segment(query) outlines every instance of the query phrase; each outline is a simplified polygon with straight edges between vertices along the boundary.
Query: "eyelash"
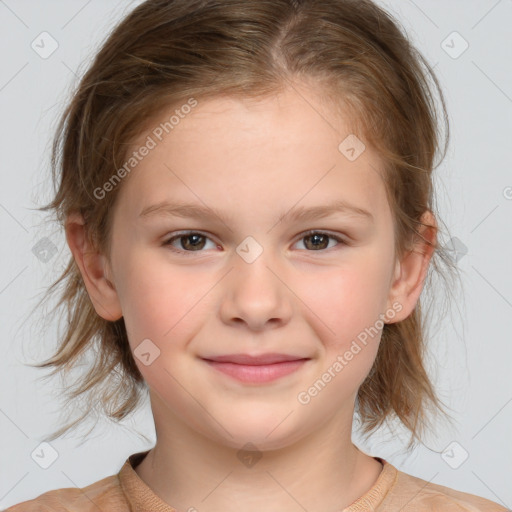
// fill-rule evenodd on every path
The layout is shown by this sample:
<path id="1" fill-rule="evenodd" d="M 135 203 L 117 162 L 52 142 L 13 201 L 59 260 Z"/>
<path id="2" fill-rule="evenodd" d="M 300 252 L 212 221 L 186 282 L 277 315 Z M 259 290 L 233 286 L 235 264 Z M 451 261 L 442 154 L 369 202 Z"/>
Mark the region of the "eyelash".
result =
<path id="1" fill-rule="evenodd" d="M 191 235 L 199 235 L 212 241 L 209 236 L 197 231 L 185 231 L 177 234 L 166 240 L 162 245 L 169 248 L 173 252 L 180 254 L 186 254 L 187 256 L 191 255 L 195 253 L 199 253 L 204 252 L 203 250 L 193 251 L 188 251 L 177 249 L 171 245 L 172 242 Z M 329 239 L 333 239 L 341 245 L 348 245 L 344 239 L 340 237 L 327 232 L 316 230 L 309 230 L 301 235 L 299 241 L 309 236 L 316 235 L 326 235 Z M 308 252 L 325 252 L 331 250 L 329 249 L 309 250 L 305 249 L 307 253 Z"/>

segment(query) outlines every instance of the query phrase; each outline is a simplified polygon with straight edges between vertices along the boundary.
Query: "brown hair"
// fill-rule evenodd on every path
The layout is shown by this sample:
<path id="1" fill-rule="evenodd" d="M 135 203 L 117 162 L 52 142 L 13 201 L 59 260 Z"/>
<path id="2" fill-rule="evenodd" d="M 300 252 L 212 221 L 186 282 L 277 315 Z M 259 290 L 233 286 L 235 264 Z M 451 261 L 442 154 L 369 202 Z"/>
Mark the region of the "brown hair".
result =
<path id="1" fill-rule="evenodd" d="M 62 227 L 71 211 L 83 214 L 90 241 L 109 257 L 111 216 L 121 183 L 99 200 L 92 192 L 103 186 L 126 159 L 131 144 L 155 114 L 195 97 L 199 101 L 221 95 L 260 98 L 302 81 L 318 84 L 327 98 L 351 112 L 360 139 L 377 150 L 385 167 L 386 190 L 395 221 L 396 256 L 403 256 L 419 233 L 421 215 L 428 210 L 434 212 L 433 176 L 434 158 L 439 149 L 439 115 L 429 82 L 432 78 L 439 96 L 446 128 L 444 158 L 449 139 L 447 115 L 442 91 L 431 67 L 409 41 L 393 17 L 369 0 L 147 0 L 134 9 L 109 35 L 77 87 L 58 125 L 52 148 L 52 174 L 56 192 L 52 201 L 40 210 L 52 210 Z M 111 323 L 98 316 L 86 291 L 78 266 L 71 257 L 65 270 L 47 291 L 49 295 L 63 285 L 56 309 L 63 305 L 68 316 L 65 331 L 55 355 L 34 367 L 54 367 L 51 375 L 76 367 L 80 357 L 92 350 L 91 367 L 76 379 L 75 386 L 65 389 L 70 400 L 89 397 L 81 416 L 52 434 L 53 440 L 74 427 L 99 406 L 107 417 L 119 422 L 137 408 L 147 387 L 133 359 L 123 319 Z M 425 369 L 426 310 L 418 303 L 412 314 L 403 321 L 384 325 L 380 346 L 373 367 L 358 391 L 356 406 L 363 432 L 368 435 L 394 415 L 412 433 L 409 449 L 430 420 L 426 410 L 445 413 Z M 451 271 L 454 267 L 437 240 L 426 282 L 434 271 L 444 278 L 441 262 Z"/>

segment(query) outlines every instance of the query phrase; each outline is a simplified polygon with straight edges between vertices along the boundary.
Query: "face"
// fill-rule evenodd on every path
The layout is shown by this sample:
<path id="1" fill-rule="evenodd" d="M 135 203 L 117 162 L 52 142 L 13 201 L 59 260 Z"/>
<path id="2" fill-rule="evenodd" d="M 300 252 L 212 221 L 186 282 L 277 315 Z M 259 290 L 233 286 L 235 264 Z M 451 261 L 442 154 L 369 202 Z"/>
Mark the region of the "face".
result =
<path id="1" fill-rule="evenodd" d="M 277 448 L 301 439 L 333 421 L 350 425 L 357 391 L 373 365 L 380 340 L 384 316 L 396 310 L 389 294 L 395 271 L 393 221 L 382 178 L 381 162 L 368 146 L 354 161 L 361 148 L 338 147 L 352 133 L 349 120 L 337 117 L 305 86 L 301 91 L 290 89 L 270 99 L 242 100 L 223 98 L 201 102 L 159 141 L 150 128 L 133 147 L 140 147 L 150 134 L 156 144 L 123 182 L 114 213 L 110 271 L 136 362 L 152 393 L 155 421 L 177 422 L 223 444 L 239 448 L 249 441 L 262 448 Z M 271 365 L 213 364 L 205 360 L 235 354 L 254 356 L 278 353 L 296 361 Z M 154 124 L 154 129 L 170 115 L 166 112 Z"/>

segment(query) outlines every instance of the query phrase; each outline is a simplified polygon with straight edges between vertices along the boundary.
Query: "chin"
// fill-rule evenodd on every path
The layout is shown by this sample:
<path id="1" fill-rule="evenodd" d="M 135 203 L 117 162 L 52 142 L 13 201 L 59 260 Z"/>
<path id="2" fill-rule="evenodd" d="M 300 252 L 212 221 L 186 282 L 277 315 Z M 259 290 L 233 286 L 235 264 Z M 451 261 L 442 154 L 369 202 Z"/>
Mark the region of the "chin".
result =
<path id="1" fill-rule="evenodd" d="M 233 413 L 229 421 L 220 422 L 226 431 L 216 423 L 209 425 L 208 436 L 220 444 L 239 450 L 246 449 L 250 451 L 251 447 L 243 448 L 250 443 L 255 446 L 252 450 L 265 451 L 283 449 L 301 439 L 306 433 L 295 423 L 296 419 L 292 420 L 289 410 L 279 414 L 274 413 L 255 415 L 241 415 Z M 213 436 L 212 431 L 216 432 Z"/>

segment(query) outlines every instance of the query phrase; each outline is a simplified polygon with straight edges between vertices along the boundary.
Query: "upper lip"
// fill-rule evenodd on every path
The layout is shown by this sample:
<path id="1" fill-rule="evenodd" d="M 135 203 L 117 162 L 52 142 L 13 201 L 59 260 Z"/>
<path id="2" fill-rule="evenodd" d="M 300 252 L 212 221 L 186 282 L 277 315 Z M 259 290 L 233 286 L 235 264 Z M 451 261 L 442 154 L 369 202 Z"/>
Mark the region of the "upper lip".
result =
<path id="1" fill-rule="evenodd" d="M 288 361 L 293 361 L 305 359 L 310 359 L 305 357 L 286 354 L 274 353 L 269 353 L 253 356 L 247 354 L 231 354 L 219 356 L 204 357 L 203 359 L 216 362 L 228 362 L 236 364 L 249 365 L 261 365 L 278 363 Z"/>

